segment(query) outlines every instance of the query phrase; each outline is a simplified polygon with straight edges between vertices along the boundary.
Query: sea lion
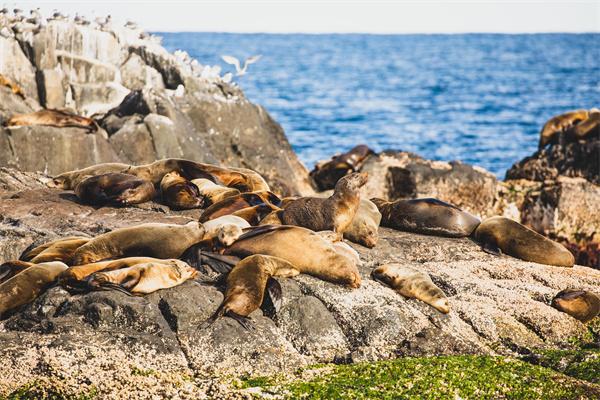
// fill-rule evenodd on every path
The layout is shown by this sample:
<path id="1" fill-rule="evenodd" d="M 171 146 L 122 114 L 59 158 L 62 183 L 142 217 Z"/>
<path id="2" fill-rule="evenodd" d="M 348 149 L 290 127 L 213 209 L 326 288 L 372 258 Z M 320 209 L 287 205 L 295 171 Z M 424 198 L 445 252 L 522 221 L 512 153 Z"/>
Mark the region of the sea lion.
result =
<path id="1" fill-rule="evenodd" d="M 247 330 L 255 329 L 247 316 L 260 307 L 263 301 L 265 289 L 268 282 L 273 282 L 279 290 L 273 302 L 277 311 L 281 302 L 281 287 L 271 276 L 296 276 L 301 272 L 289 262 L 277 257 L 257 254 L 247 257 L 234 267 L 227 277 L 227 287 L 223 302 L 212 316 L 200 325 L 200 329 L 206 328 L 212 325 L 222 316 L 226 315 L 236 320 Z"/>
<path id="2" fill-rule="evenodd" d="M 546 145 L 554 141 L 557 134 L 567 129 L 588 118 L 588 111 L 582 109 L 574 111 L 568 112 L 554 117 L 545 123 L 541 130 L 538 148 L 540 150 L 546 147 Z"/>
<path id="3" fill-rule="evenodd" d="M 337 182 L 334 192 L 329 198 L 303 197 L 289 203 L 281 214 L 281 222 L 286 225 L 292 225 L 301 226 L 315 231 L 328 230 L 344 233 L 349 227 L 357 212 L 360 201 L 360 189 L 366 182 L 368 177 L 368 173 L 364 172 L 362 173 L 353 173 L 342 178 Z"/>
<path id="4" fill-rule="evenodd" d="M 309 174 L 317 185 L 320 191 L 333 189 L 338 181 L 344 176 L 350 173 L 358 170 L 359 164 L 365 160 L 367 156 L 375 153 L 367 145 L 358 145 L 345 153 L 337 155 L 326 161 L 316 163 L 315 167 Z"/>
<path id="5" fill-rule="evenodd" d="M 382 215 L 374 203 L 367 199 L 361 198 L 357 212 L 349 227 L 343 234 L 344 238 L 369 248 L 375 247 L 378 237 L 378 228 L 382 218 Z"/>
<path id="6" fill-rule="evenodd" d="M 93 239 L 81 237 L 79 238 L 75 237 L 67 240 L 55 241 L 52 245 L 45 248 L 34 257 L 28 260 L 29 261 L 35 264 L 56 261 L 60 261 L 68 265 L 73 265 L 73 258 L 76 250 Z M 33 252 L 38 251 L 35 248 Z M 26 255 L 27 257 L 31 252 Z"/>
<path id="7" fill-rule="evenodd" d="M 406 297 L 411 298 L 416 298 L 430 305 L 443 313 L 448 313 L 450 310 L 448 300 L 443 291 L 433 283 L 429 275 L 415 268 L 403 265 L 399 263 L 390 263 L 376 268 L 372 273 L 373 278 L 389 286 L 397 292 Z"/>
<path id="8" fill-rule="evenodd" d="M 243 193 L 225 199 L 208 207 L 201 216 L 199 220 L 202 223 L 221 216 L 233 214 L 234 212 L 257 205 L 271 204 L 278 207 L 281 201 L 276 195 L 268 191 L 261 191 L 257 192 Z"/>
<path id="9" fill-rule="evenodd" d="M 186 263 L 180 260 L 169 260 L 169 263 L 160 263 L 152 262 L 135 265 L 131 267 L 117 269 L 112 271 L 102 271 L 93 273 L 87 278 L 88 287 L 93 290 L 105 290 L 105 288 L 113 289 L 115 285 L 123 288 L 132 293 L 139 294 L 145 294 L 153 292 L 160 289 L 164 289 L 176 286 L 190 279 L 197 277 L 198 272 Z"/>
<path id="10" fill-rule="evenodd" d="M 430 235 L 436 235 L 450 237 L 461 237 L 470 236 L 481 222 L 479 219 L 453 205 L 432 198 L 408 200 L 398 200 L 394 202 L 390 202 L 377 198 L 370 199 L 377 207 L 382 215 L 381 224 L 383 226 L 399 230 L 413 232 Z"/>
<path id="11" fill-rule="evenodd" d="M 549 265 L 568 267 L 574 266 L 574 256 L 564 246 L 545 237 L 515 221 L 505 217 L 497 216 L 483 221 L 477 228 L 475 232 L 475 239 L 481 243 L 485 251 L 494 254 L 499 254 L 498 249 L 507 254 L 520 259 Z"/>
<path id="12" fill-rule="evenodd" d="M 260 221 L 257 226 L 270 225 L 283 225 L 281 218 L 283 212 L 283 208 L 279 210 L 274 210 L 269 214 L 260 220 Z"/>
<path id="13" fill-rule="evenodd" d="M 346 256 L 347 257 L 353 261 L 356 265 L 360 265 L 362 263 L 359 256 L 358 252 L 351 247 L 346 243 L 342 241 L 337 241 L 339 242 L 332 243 L 332 247 L 339 253 Z"/>
<path id="14" fill-rule="evenodd" d="M 58 175 L 46 184 L 46 186 L 59 188 L 65 190 L 73 190 L 80 181 L 90 176 L 96 176 L 111 173 L 124 173 L 131 165 L 120 163 L 103 163 L 78 170 L 66 172 Z"/>
<path id="15" fill-rule="evenodd" d="M 26 97 L 24 93 L 20 87 L 14 83 L 5 78 L 1 73 L 0 76 L 0 85 L 10 87 L 13 93 L 14 94 L 20 96 L 23 100 Z"/>
<path id="16" fill-rule="evenodd" d="M 205 205 L 209 206 L 213 204 L 217 203 L 227 198 L 235 196 L 240 194 L 239 190 L 234 188 L 230 188 L 226 186 L 218 185 L 211 181 L 207 179 L 198 178 L 200 179 L 192 179 L 191 182 L 196 185 L 199 191 L 200 195 L 204 196 L 205 200 Z"/>
<path id="17" fill-rule="evenodd" d="M 562 312 L 566 313 L 585 324 L 586 324 L 596 317 L 600 312 L 600 297 L 588 291 L 573 289 L 566 289 L 561 291 L 552 299 L 551 304 L 552 307 Z"/>
<path id="18" fill-rule="evenodd" d="M 63 262 L 49 262 L 45 263 L 36 264 L 28 268 L 4 282 L 0 286 L 0 315 L 14 308 L 28 303 L 32 301 L 54 284 L 61 272 L 68 268 Z"/>
<path id="19" fill-rule="evenodd" d="M 280 226 L 263 226 L 255 228 L 241 236 L 236 242 L 220 251 L 223 255 L 235 255 L 243 258 L 255 254 L 269 255 L 282 258 L 292 263 L 301 273 L 305 273 L 330 282 L 344 284 L 354 288 L 360 287 L 361 281 L 356 265 L 352 260 L 336 251 L 331 244 L 318 234 L 306 228 L 282 225 Z"/>
<path id="20" fill-rule="evenodd" d="M 20 256 L 19 260 L 24 261 L 30 261 L 44 251 L 49 248 L 59 243 L 63 242 L 76 241 L 82 239 L 86 239 L 86 237 L 76 236 L 74 237 L 69 237 L 57 239 L 36 247 L 24 253 Z"/>
<path id="21" fill-rule="evenodd" d="M 44 125 L 58 127 L 74 127 L 83 128 L 93 133 L 99 129 L 98 125 L 94 119 L 83 117 L 64 109 L 43 109 L 29 114 L 23 114 L 14 116 L 7 121 L 5 125 L 9 127 L 25 125 Z"/>
<path id="22" fill-rule="evenodd" d="M 249 169 L 220 167 L 208 164 L 204 164 L 182 159 L 167 159 L 157 161 L 151 164 L 131 167 L 125 172 L 151 181 L 156 185 L 161 181 L 163 176 L 168 173 L 174 171 L 178 172 L 181 176 L 189 180 L 201 178 L 208 179 L 214 183 L 221 184 L 240 190 L 240 192 L 245 192 L 269 190 L 268 185 L 259 174 Z"/>
<path id="23" fill-rule="evenodd" d="M 249 228 L 251 225 L 244 219 L 240 217 L 231 215 L 227 215 L 211 220 L 210 220 L 203 224 L 205 229 L 203 240 L 215 237 L 224 245 L 227 246 L 231 245 L 237 238 L 243 234 L 242 228 Z"/>
<path id="24" fill-rule="evenodd" d="M 281 200 L 281 204 L 279 207 L 283 209 L 290 203 L 295 200 L 296 200 L 301 197 L 286 197 Z"/>
<path id="25" fill-rule="evenodd" d="M 88 264 L 79 265 L 70 267 L 59 275 L 58 280 L 59 285 L 70 292 L 76 293 L 89 290 L 87 283 L 84 278 L 95 272 L 102 271 L 112 271 L 118 269 L 131 267 L 138 264 L 149 263 L 168 263 L 172 259 L 158 259 L 150 257 L 129 257 L 113 260 L 99 261 Z"/>
<path id="26" fill-rule="evenodd" d="M 252 207 L 248 207 L 237 211 L 231 214 L 231 215 L 240 217 L 248 222 L 252 226 L 257 226 L 263 219 L 272 214 L 281 210 L 279 208 L 269 203 L 265 204 L 257 205 Z"/>
<path id="27" fill-rule="evenodd" d="M 30 267 L 34 265 L 34 263 L 17 260 L 10 260 L 0 265 L 0 283 L 4 282 L 21 272 Z"/>
<path id="28" fill-rule="evenodd" d="M 600 134 L 600 110 L 594 108 L 589 110 L 588 114 L 588 118 L 565 130 L 564 133 L 565 139 L 569 142 L 584 140 L 588 138 L 599 138 Z"/>
<path id="29" fill-rule="evenodd" d="M 197 222 L 193 221 L 183 225 L 152 223 L 144 224 L 134 227 L 118 229 L 98 236 L 79 248 L 74 254 L 74 265 L 88 264 L 97 261 L 114 257 L 123 257 L 144 256 L 162 259 L 178 258 L 187 248 L 201 240 L 204 235 L 204 227 Z"/>
<path id="30" fill-rule="evenodd" d="M 165 174 L 160 184 L 161 197 L 164 204 L 169 206 L 171 209 L 178 210 L 198 208 L 203 207 L 204 199 L 200 194 L 197 187 L 189 180 L 180 176 L 179 172 L 173 171 L 172 172 Z"/>
<path id="31" fill-rule="evenodd" d="M 118 173 L 109 173 L 104 175 L 90 176 L 80 181 L 75 187 L 74 191 L 77 196 L 83 203 L 93 205 L 115 204 L 128 206 L 126 205 L 138 204 L 150 201 L 155 198 L 156 192 L 154 186 L 151 182 L 128 174 Z"/>

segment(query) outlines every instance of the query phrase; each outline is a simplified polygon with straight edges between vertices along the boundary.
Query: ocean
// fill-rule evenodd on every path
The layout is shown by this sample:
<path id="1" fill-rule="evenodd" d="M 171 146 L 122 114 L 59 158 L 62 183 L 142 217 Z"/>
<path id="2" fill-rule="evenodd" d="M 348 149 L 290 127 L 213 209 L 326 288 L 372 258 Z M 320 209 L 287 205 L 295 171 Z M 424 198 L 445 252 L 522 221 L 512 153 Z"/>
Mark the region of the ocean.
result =
<path id="1" fill-rule="evenodd" d="M 537 151 L 540 131 L 544 123 L 552 117 L 574 109 L 587 109 L 600 106 L 600 34 L 458 34 L 452 35 L 284 34 L 172 33 L 159 33 L 164 47 L 171 52 L 181 48 L 204 65 L 221 65 L 223 74 L 236 69 L 221 59 L 220 55 L 229 55 L 243 60 L 257 54 L 263 55 L 256 63 L 248 65 L 247 75 L 233 78 L 249 100 L 264 107 L 282 127 L 299 158 L 311 170 L 316 162 L 360 144 L 366 144 L 377 152 L 389 149 L 409 151 L 428 159 L 447 161 L 457 160 L 489 170 L 502 180 L 507 170 L 515 163 Z"/>

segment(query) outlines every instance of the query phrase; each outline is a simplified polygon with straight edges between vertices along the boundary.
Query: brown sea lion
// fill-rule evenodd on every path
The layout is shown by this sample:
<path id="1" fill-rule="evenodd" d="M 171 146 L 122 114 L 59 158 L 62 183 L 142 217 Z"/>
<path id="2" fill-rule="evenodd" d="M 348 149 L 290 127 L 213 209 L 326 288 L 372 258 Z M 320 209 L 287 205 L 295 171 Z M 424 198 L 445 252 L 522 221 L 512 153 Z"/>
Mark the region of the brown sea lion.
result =
<path id="1" fill-rule="evenodd" d="M 268 185 L 259 174 L 251 170 L 239 168 L 228 168 L 194 162 L 194 161 L 179 159 L 167 159 L 157 161 L 151 164 L 138 166 L 133 166 L 126 172 L 151 181 L 156 185 L 161 181 L 163 176 L 168 173 L 174 171 L 178 172 L 181 176 L 189 180 L 203 178 L 218 184 L 223 184 L 229 187 L 235 188 L 243 192 L 260 191 L 269 190 Z"/>
<path id="2" fill-rule="evenodd" d="M 558 310 L 566 313 L 585 324 L 586 324 L 596 317 L 600 312 L 600 297 L 597 295 L 588 291 L 573 289 L 565 289 L 560 292 L 552 299 L 551 304 L 552 307 Z"/>
<path id="3" fill-rule="evenodd" d="M 541 131 L 538 149 L 540 150 L 546 147 L 547 144 L 554 142 L 556 135 L 565 130 L 588 118 L 588 111 L 582 109 L 579 110 L 568 112 L 554 117 L 545 123 Z"/>
<path id="4" fill-rule="evenodd" d="M 44 125 L 58 127 L 75 127 L 87 129 L 90 132 L 94 132 L 99 129 L 98 124 L 93 119 L 80 116 L 67 110 L 61 109 L 42 109 L 33 113 L 14 116 L 7 121 L 5 125 L 9 127 L 25 125 Z"/>
<path id="5" fill-rule="evenodd" d="M 374 279 L 388 285 L 397 292 L 406 297 L 411 298 L 416 298 L 430 305 L 443 313 L 448 313 L 450 310 L 448 300 L 443 291 L 432 282 L 429 275 L 417 269 L 397 263 L 391 263 L 379 267 L 372 271 L 372 275 Z"/>
<path id="6" fill-rule="evenodd" d="M 289 203 L 281 214 L 281 222 L 286 225 L 292 225 L 301 226 L 315 231 L 328 230 L 343 233 L 348 229 L 357 212 L 360 202 L 360 189 L 366 182 L 368 177 L 368 173 L 364 172 L 362 173 L 354 173 L 341 178 L 336 185 L 334 192 L 329 198 L 303 197 Z"/>
<path id="7" fill-rule="evenodd" d="M 239 190 L 234 188 L 230 188 L 226 186 L 219 185 L 207 179 L 203 179 L 192 179 L 191 182 L 196 185 L 199 191 L 200 195 L 204 196 L 205 200 L 205 205 L 208 206 L 219 202 L 227 198 L 235 196 L 240 194 Z"/>
<path id="8" fill-rule="evenodd" d="M 549 265 L 568 267 L 574 266 L 574 256 L 564 246 L 545 237 L 515 221 L 505 217 L 497 216 L 483 221 L 477 228 L 475 232 L 475 239 L 481 243 L 485 251 L 489 252 L 493 254 L 498 254 L 498 249 L 507 254 L 520 259 Z"/>
<path id="9" fill-rule="evenodd" d="M 92 238 L 73 238 L 69 240 L 56 241 L 52 245 L 47 247 L 34 257 L 29 260 L 31 262 L 35 264 L 56 261 L 60 261 L 68 265 L 73 265 L 73 259 L 75 251 L 82 246 L 89 242 Z M 37 249 L 32 250 L 37 252 Z"/>
<path id="10" fill-rule="evenodd" d="M 309 173 L 317 185 L 320 191 L 333 189 L 338 181 L 344 176 L 350 173 L 358 170 L 359 164 L 365 160 L 367 156 L 375 153 L 367 145 L 359 145 L 345 153 L 337 155 L 326 161 L 317 163 L 314 169 Z"/>
<path id="11" fill-rule="evenodd" d="M 93 290 L 105 290 L 105 288 L 113 289 L 115 285 L 123 288 L 132 293 L 137 294 L 145 294 L 153 292 L 160 289 L 164 289 L 176 286 L 188 280 L 196 277 L 198 272 L 186 263 L 180 260 L 171 260 L 167 263 L 160 263 L 152 262 L 133 265 L 135 266 L 108 271 L 93 272 L 87 279 L 88 287 Z"/>
<path id="12" fill-rule="evenodd" d="M 48 242 L 34 248 L 26 252 L 20 256 L 19 260 L 24 261 L 30 261 L 44 251 L 49 248 L 59 243 L 63 242 L 76 241 L 82 239 L 87 239 L 84 237 L 76 236 L 74 237 L 69 237 L 57 239 L 53 241 Z"/>
<path id="13" fill-rule="evenodd" d="M 178 172 L 174 171 L 164 175 L 161 181 L 160 186 L 161 197 L 164 204 L 175 210 L 191 209 L 196 208 L 201 208 L 204 202 L 204 198 L 200 194 L 197 187 L 189 180 L 180 176 Z"/>
<path id="14" fill-rule="evenodd" d="M 565 139 L 569 142 L 584 140 L 588 138 L 600 138 L 600 110 L 594 108 L 589 110 L 588 118 L 565 130 L 564 133 Z"/>
<path id="15" fill-rule="evenodd" d="M 281 210 L 279 208 L 269 203 L 265 204 L 257 205 L 252 207 L 248 207 L 237 211 L 231 214 L 231 215 L 240 217 L 248 222 L 252 226 L 258 226 L 261 221 L 268 216 Z"/>
<path id="16" fill-rule="evenodd" d="M 144 256 L 162 259 L 178 258 L 190 246 L 202 240 L 205 231 L 203 226 L 197 222 L 193 221 L 183 225 L 152 223 L 144 224 L 134 227 L 118 229 L 98 236 L 79 248 L 74 254 L 74 265 L 88 264 L 97 261 L 114 257 L 123 257 Z"/>
<path id="17" fill-rule="evenodd" d="M 103 163 L 78 170 L 66 172 L 58 175 L 51 180 L 46 185 L 50 187 L 54 187 L 66 190 L 73 190 L 80 181 L 91 176 L 96 176 L 111 173 L 124 173 L 131 165 L 120 163 Z"/>
<path id="18" fill-rule="evenodd" d="M 112 271 L 118 269 L 130 267 L 139 264 L 147 263 L 151 262 L 156 263 L 168 263 L 172 259 L 160 259 L 149 257 L 129 257 L 114 260 L 98 261 L 93 263 L 69 267 L 68 269 L 62 272 L 58 278 L 59 285 L 70 292 L 75 292 L 90 291 L 84 278 L 95 272 L 102 271 Z"/>
<path id="19" fill-rule="evenodd" d="M 203 240 L 215 237 L 225 246 L 229 246 L 243 234 L 243 228 L 250 228 L 250 224 L 244 219 L 240 217 L 232 215 L 227 215 L 205 222 L 203 225 L 205 229 Z"/>
<path id="20" fill-rule="evenodd" d="M 10 260 L 0 265 L 0 283 L 1 283 L 9 279 L 28 268 L 34 265 L 34 263 L 17 260 Z"/>
<path id="21" fill-rule="evenodd" d="M 93 205 L 102 205 L 107 204 L 126 205 L 138 204 L 150 201 L 155 198 L 156 192 L 154 186 L 151 182 L 128 174 L 118 173 L 110 173 L 102 175 L 88 177 L 80 181 L 75 187 L 74 191 L 77 196 L 83 203 Z"/>
<path id="22" fill-rule="evenodd" d="M 276 195 L 268 191 L 260 191 L 258 192 L 242 193 L 238 195 L 227 198 L 207 208 L 198 220 L 203 223 L 212 219 L 225 215 L 229 215 L 240 210 L 258 205 L 271 204 L 278 207 L 281 201 Z"/>
<path id="23" fill-rule="evenodd" d="M 255 329 L 247 316 L 260 307 L 263 301 L 264 293 L 268 282 L 272 282 L 280 289 L 276 296 L 272 296 L 273 302 L 277 311 L 281 300 L 281 287 L 271 276 L 296 276 L 301 272 L 289 262 L 277 257 L 257 254 L 247 257 L 234 267 L 227 277 L 227 287 L 223 301 L 213 316 L 200 325 L 201 329 L 209 327 L 225 314 L 237 321 L 248 330 Z"/>
<path id="24" fill-rule="evenodd" d="M 303 273 L 311 275 L 326 281 L 348 285 L 353 288 L 360 287 L 361 281 L 358 271 L 354 262 L 334 249 L 331 244 L 318 234 L 306 228 L 282 225 L 283 226 L 263 226 L 255 228 L 246 233 L 230 246 L 221 250 L 222 254 L 229 255 L 235 255 L 243 258 L 255 254 L 269 255 L 282 258 L 290 262 Z"/>
<path id="25" fill-rule="evenodd" d="M 32 301 L 54 284 L 61 272 L 68 268 L 63 262 L 49 262 L 45 263 L 36 264 L 28 268 L 4 282 L 0 286 L 0 316 L 16 307 L 26 304 Z"/>
<path id="26" fill-rule="evenodd" d="M 382 215 L 374 203 L 367 199 L 361 198 L 358 210 L 348 229 L 343 233 L 344 237 L 352 242 L 360 244 L 369 248 L 375 247 L 378 237 L 378 228 L 382 218 Z"/>
<path id="27" fill-rule="evenodd" d="M 381 225 L 395 229 L 400 230 L 430 235 L 435 235 L 451 237 L 461 237 L 470 236 L 481 222 L 479 219 L 469 214 L 454 206 L 436 199 L 429 198 L 425 199 L 403 200 L 398 200 L 394 202 L 390 202 L 377 198 L 370 199 L 378 208 L 382 216 Z"/>

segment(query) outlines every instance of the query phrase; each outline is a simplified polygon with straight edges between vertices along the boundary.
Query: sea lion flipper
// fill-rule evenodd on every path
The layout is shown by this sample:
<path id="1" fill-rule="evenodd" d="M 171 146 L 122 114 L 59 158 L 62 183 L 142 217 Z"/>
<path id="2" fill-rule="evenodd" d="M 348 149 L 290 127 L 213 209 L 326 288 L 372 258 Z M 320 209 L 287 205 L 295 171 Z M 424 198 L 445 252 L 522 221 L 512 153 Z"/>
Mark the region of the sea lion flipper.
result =
<path id="1" fill-rule="evenodd" d="M 241 259 L 236 256 L 228 256 L 216 254 L 209 252 L 205 251 L 201 251 L 201 262 L 211 267 L 214 271 L 222 274 L 226 274 L 230 272 Z"/>
<path id="2" fill-rule="evenodd" d="M 110 283 L 104 283 L 103 285 L 99 287 L 100 290 L 111 291 L 115 291 L 120 292 L 129 296 L 134 296 L 134 295 L 122 286 L 118 284 Z"/>
<path id="3" fill-rule="evenodd" d="M 489 243 L 487 243 L 482 246 L 482 250 L 487 253 L 497 256 L 502 256 L 502 252 L 500 248 L 498 246 L 494 246 Z"/>
<path id="4" fill-rule="evenodd" d="M 225 309 L 222 304 L 213 315 L 202 323 L 197 327 L 197 330 L 201 330 L 207 328 L 211 326 L 221 317 L 225 314 Z"/>
<path id="5" fill-rule="evenodd" d="M 233 311 L 229 310 L 224 314 L 239 322 L 247 331 L 255 330 L 255 326 L 254 325 L 250 320 L 250 318 L 241 315 L 236 313 Z"/>
<path id="6" fill-rule="evenodd" d="M 276 312 L 279 312 L 282 302 L 282 289 L 280 284 L 275 278 L 269 277 L 266 284 L 266 290 L 270 297 Z"/>

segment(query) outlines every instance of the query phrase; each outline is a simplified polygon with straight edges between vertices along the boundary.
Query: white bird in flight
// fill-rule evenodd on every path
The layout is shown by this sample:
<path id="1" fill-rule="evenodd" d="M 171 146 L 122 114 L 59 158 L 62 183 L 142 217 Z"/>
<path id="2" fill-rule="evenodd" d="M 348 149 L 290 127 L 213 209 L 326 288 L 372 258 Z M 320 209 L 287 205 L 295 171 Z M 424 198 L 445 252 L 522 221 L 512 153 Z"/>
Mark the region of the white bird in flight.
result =
<path id="1" fill-rule="evenodd" d="M 221 55 L 221 57 L 226 63 L 231 64 L 235 66 L 237 71 L 236 76 L 238 76 L 245 75 L 248 64 L 250 64 L 256 62 L 263 55 L 256 55 L 249 58 L 244 61 L 243 67 L 240 68 L 240 64 L 238 59 L 234 57 L 231 56 Z"/>

